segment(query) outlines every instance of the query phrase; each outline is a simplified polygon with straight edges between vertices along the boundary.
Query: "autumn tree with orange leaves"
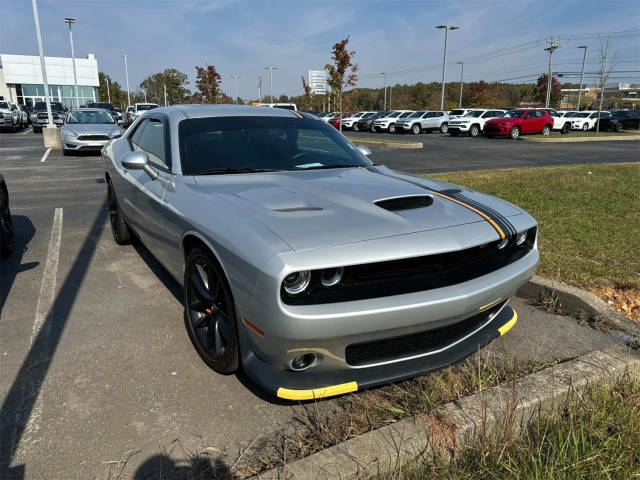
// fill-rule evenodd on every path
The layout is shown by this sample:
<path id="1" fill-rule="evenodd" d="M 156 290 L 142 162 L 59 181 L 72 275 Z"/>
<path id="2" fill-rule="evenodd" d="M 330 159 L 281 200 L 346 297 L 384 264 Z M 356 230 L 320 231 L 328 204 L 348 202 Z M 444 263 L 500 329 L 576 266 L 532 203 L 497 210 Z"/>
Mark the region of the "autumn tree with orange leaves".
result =
<path id="1" fill-rule="evenodd" d="M 354 55 L 355 57 L 355 51 L 349 51 L 347 47 L 349 40 L 349 36 L 333 45 L 332 54 L 333 64 L 326 64 L 325 67 L 328 73 L 327 82 L 331 89 L 334 104 L 337 100 L 340 116 L 342 119 L 343 105 L 343 88 L 350 87 L 356 86 L 358 65 L 351 62 Z M 342 125 L 340 121 L 340 130 L 342 130 Z"/>

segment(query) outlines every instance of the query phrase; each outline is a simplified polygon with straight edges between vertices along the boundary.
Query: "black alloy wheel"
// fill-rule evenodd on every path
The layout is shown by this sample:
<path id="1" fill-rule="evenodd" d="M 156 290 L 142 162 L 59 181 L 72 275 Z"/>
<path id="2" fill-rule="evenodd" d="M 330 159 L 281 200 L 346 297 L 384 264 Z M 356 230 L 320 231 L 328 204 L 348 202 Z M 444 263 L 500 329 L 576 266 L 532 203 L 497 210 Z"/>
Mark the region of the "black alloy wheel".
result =
<path id="1" fill-rule="evenodd" d="M 131 243 L 132 236 L 128 226 L 123 216 L 120 208 L 112 185 L 110 181 L 107 182 L 108 188 L 108 202 L 109 216 L 112 234 L 115 242 L 120 245 L 125 245 Z"/>
<path id="2" fill-rule="evenodd" d="M 621 133 L 623 129 L 623 125 L 619 122 L 618 121 L 615 125 L 615 130 L 617 133 Z"/>
<path id="3" fill-rule="evenodd" d="M 14 242 L 13 227 L 8 198 L 4 190 L 0 187 L 0 257 L 5 258 L 11 255 L 13 250 Z"/>
<path id="4" fill-rule="evenodd" d="M 239 362 L 239 354 L 234 305 L 231 292 L 223 272 L 218 263 L 206 249 L 200 247 L 196 247 L 187 255 L 184 282 L 185 306 L 185 325 L 190 338 L 196 350 L 206 364 L 218 373 L 227 374 L 235 372 L 238 368 Z"/>

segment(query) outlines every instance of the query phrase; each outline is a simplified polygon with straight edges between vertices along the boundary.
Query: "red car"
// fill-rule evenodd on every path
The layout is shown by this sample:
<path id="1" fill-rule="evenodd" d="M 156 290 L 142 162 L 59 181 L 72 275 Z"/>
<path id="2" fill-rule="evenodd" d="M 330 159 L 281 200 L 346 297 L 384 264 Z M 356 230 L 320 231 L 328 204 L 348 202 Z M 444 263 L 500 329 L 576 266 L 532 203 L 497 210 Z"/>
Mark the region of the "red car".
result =
<path id="1" fill-rule="evenodd" d="M 485 123 L 484 132 L 487 137 L 491 138 L 497 135 L 506 135 L 513 139 L 517 139 L 521 134 L 540 133 L 544 135 L 549 135 L 552 130 L 554 122 L 552 117 L 546 110 L 538 109 L 516 109 L 508 111 L 504 116 L 489 120 Z"/>
<path id="2" fill-rule="evenodd" d="M 340 116 L 336 116 L 332 118 L 327 122 L 336 128 L 339 129 L 340 125 L 340 120 L 341 120 Z M 342 118 L 347 118 L 351 116 L 353 114 L 350 112 L 343 112 Z"/>

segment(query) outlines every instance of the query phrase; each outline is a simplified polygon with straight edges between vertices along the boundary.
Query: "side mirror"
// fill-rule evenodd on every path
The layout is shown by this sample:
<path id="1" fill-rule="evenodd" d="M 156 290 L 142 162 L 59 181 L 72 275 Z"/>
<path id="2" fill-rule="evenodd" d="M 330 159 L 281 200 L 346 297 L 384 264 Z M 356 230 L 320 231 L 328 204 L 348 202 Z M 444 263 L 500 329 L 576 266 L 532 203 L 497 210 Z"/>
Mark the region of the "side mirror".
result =
<path id="1" fill-rule="evenodd" d="M 159 175 L 158 172 L 149 165 L 149 160 L 147 152 L 138 151 L 134 151 L 126 154 L 122 160 L 122 164 L 125 169 L 132 170 L 144 170 L 149 176 L 153 180 L 157 179 Z"/>
<path id="2" fill-rule="evenodd" d="M 358 145 L 357 148 L 362 154 L 368 157 L 369 156 L 373 153 L 372 152 L 370 148 L 366 146 L 360 145 Z"/>

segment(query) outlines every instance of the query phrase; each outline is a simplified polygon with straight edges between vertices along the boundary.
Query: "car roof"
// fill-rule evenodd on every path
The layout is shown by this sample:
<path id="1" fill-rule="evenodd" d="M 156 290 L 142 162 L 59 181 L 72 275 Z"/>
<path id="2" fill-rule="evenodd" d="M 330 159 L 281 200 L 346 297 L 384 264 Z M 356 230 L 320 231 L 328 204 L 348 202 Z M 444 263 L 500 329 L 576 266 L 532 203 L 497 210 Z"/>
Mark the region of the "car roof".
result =
<path id="1" fill-rule="evenodd" d="M 99 111 L 103 111 L 107 112 L 108 110 L 104 108 L 93 107 L 90 107 L 86 108 L 74 108 L 70 111 L 72 112 L 77 111 L 84 112 Z"/>
<path id="2" fill-rule="evenodd" d="M 190 118 L 224 117 L 231 116 L 250 116 L 273 117 L 299 117 L 300 114 L 291 110 L 276 108 L 271 108 L 260 106 L 230 105 L 231 104 L 217 105 L 185 104 L 165 107 L 159 107 L 152 110 L 153 114 L 164 113 L 170 116 L 178 116 Z"/>

